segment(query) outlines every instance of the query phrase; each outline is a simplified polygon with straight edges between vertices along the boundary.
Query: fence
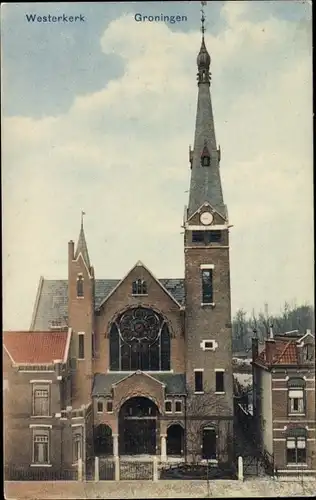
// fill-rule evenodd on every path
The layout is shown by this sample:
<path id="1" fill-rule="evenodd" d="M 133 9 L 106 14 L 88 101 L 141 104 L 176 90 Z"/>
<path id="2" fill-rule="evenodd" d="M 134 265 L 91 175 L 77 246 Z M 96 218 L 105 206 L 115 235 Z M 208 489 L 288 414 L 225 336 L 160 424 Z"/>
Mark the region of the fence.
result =
<path id="1" fill-rule="evenodd" d="M 5 480 L 10 481 L 78 481 L 78 468 L 74 467 L 71 469 L 63 469 L 35 467 L 31 467 L 29 463 L 24 465 L 14 466 L 4 466 L 4 472 Z"/>
<path id="2" fill-rule="evenodd" d="M 5 480 L 10 481 L 93 481 L 144 480 L 150 480 L 154 481 L 161 480 L 179 479 L 186 480 L 209 480 L 224 479 L 228 480 L 237 479 L 237 471 L 233 464 L 224 463 L 214 464 L 208 463 L 190 464 L 182 462 L 170 463 L 161 463 L 155 456 L 144 460 L 131 460 L 120 458 L 91 457 L 84 465 L 80 459 L 78 466 L 73 466 L 73 468 L 33 467 L 28 464 L 18 466 L 5 466 Z"/>
<path id="3" fill-rule="evenodd" d="M 220 479 L 233 480 L 237 479 L 237 471 L 234 464 L 221 463 L 217 464 L 207 463 L 191 464 L 180 462 L 171 464 L 165 463 L 160 464 L 159 479 L 166 480 L 215 480 Z"/>

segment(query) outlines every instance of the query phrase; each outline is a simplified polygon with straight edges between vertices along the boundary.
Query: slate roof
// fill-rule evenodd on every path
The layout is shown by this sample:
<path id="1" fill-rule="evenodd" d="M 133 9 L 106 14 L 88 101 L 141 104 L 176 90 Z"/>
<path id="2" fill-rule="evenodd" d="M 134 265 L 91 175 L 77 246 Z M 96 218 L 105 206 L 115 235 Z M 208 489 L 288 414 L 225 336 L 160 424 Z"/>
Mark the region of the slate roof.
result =
<path id="1" fill-rule="evenodd" d="M 110 395 L 111 393 L 112 385 L 118 382 L 124 378 L 129 374 L 123 372 L 121 373 L 113 373 L 103 374 L 99 373 L 94 376 L 94 379 L 92 391 L 92 396 Z M 150 376 L 161 382 L 166 385 L 166 394 L 173 395 L 181 395 L 186 393 L 185 374 L 150 374 Z"/>
<path id="2" fill-rule="evenodd" d="M 219 166 L 219 155 L 216 143 L 215 130 L 209 82 L 206 80 L 203 84 L 199 82 L 195 131 L 194 147 L 192 155 L 192 165 L 188 212 L 188 218 L 199 209 L 203 203 L 207 202 L 215 208 L 219 213 L 225 217 L 227 216 L 226 206 L 224 205 Z M 206 145 L 210 154 L 210 166 L 206 167 L 201 166 L 201 155 Z"/>
<path id="3" fill-rule="evenodd" d="M 35 332 L 22 332 L 9 331 L 3 333 L 3 343 L 10 356 L 14 363 L 29 364 L 52 364 L 56 360 L 64 359 L 67 346 L 68 331 L 61 331 L 55 332 L 49 331 L 43 332 L 39 331 Z"/>
<path id="4" fill-rule="evenodd" d="M 52 327 L 57 326 L 66 327 L 68 320 L 68 280 L 46 280 L 41 277 L 33 316 L 30 329 L 33 330 L 47 330 Z M 117 279 L 95 279 L 95 309 L 98 309 L 101 303 L 121 280 Z M 184 305 L 184 279 L 167 278 L 158 280 L 181 305 Z"/>
<path id="5" fill-rule="evenodd" d="M 81 228 L 78 241 L 76 250 L 75 254 L 75 258 L 76 260 L 80 253 L 81 253 L 84 260 L 89 270 L 90 268 L 90 262 L 88 250 L 84 232 L 83 223 L 81 223 Z"/>

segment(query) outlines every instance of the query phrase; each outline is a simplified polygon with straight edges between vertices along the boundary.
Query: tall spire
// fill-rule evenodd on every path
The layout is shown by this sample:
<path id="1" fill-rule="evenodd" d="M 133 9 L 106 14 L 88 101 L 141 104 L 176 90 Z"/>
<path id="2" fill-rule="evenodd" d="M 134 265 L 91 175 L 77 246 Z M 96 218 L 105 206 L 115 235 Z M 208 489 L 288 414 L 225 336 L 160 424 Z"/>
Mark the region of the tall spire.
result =
<path id="1" fill-rule="evenodd" d="M 210 90 L 210 67 L 211 59 L 206 47 L 204 38 L 205 28 L 205 16 L 203 7 L 207 2 L 201 2 L 202 6 L 201 26 L 202 38 L 201 47 L 197 57 L 198 75 L 198 95 L 194 145 L 194 149 L 190 152 L 191 162 L 191 177 L 188 212 L 188 218 L 206 202 L 213 206 L 225 219 L 227 217 L 226 208 L 224 204 L 219 170 L 220 152 L 217 148 Z"/>
<path id="2" fill-rule="evenodd" d="M 90 261 L 85 236 L 83 224 L 83 218 L 85 214 L 82 210 L 81 215 L 81 227 L 79 237 L 75 254 L 75 260 L 79 255 L 81 253 L 84 260 L 89 270 L 90 268 Z"/>

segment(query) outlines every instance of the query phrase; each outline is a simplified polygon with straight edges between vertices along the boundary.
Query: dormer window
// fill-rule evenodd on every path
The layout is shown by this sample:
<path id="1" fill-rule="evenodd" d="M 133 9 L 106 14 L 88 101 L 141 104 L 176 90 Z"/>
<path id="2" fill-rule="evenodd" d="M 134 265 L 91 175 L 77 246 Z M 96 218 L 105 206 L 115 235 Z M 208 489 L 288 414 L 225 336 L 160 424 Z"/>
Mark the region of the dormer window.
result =
<path id="1" fill-rule="evenodd" d="M 84 282 L 83 277 L 82 275 L 78 275 L 77 280 L 77 297 L 84 297 Z"/>
<path id="2" fill-rule="evenodd" d="M 207 167 L 210 166 L 210 157 L 208 156 L 203 156 L 202 159 L 202 165 L 203 167 Z"/>
<path id="3" fill-rule="evenodd" d="M 207 167 L 210 166 L 210 155 L 206 142 L 205 142 L 203 150 L 201 156 L 201 164 L 203 167 Z"/>
<path id="4" fill-rule="evenodd" d="M 147 295 L 147 284 L 145 280 L 139 279 L 135 281 L 134 281 L 132 285 L 132 294 L 135 295 Z"/>

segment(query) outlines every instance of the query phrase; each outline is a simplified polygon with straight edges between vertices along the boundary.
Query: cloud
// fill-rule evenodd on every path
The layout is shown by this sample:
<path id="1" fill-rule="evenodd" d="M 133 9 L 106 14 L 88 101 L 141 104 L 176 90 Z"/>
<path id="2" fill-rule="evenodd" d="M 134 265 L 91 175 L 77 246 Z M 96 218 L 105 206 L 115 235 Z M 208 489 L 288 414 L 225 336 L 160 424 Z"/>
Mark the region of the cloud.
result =
<path id="1" fill-rule="evenodd" d="M 196 56 L 200 42 L 199 32 L 173 32 L 164 24 L 136 23 L 131 16 L 122 16 L 108 25 L 100 41 L 102 52 L 120 57 L 124 64 L 123 76 L 107 82 L 102 90 L 88 95 L 76 95 L 69 111 L 54 117 L 36 119 L 16 116 L 4 119 L 3 183 L 4 239 L 4 317 L 6 328 L 28 328 L 39 276 L 62 278 L 67 277 L 67 241 L 77 237 L 81 209 L 87 212 L 85 222 L 90 256 L 98 277 L 121 277 L 140 258 L 160 277 L 183 276 L 183 237 L 181 233 L 182 216 L 189 183 L 188 148 L 194 136 L 197 89 L 195 84 Z M 268 300 L 271 310 L 277 310 L 284 301 L 295 298 L 300 302 L 312 299 L 312 167 L 312 116 L 311 111 L 312 83 L 311 47 L 309 39 L 310 25 L 295 27 L 295 23 L 274 18 L 259 22 L 251 21 L 251 6 L 249 2 L 227 2 L 221 11 L 228 25 L 215 36 L 208 34 L 206 39 L 212 58 L 212 93 L 217 137 L 222 149 L 221 176 L 231 221 L 232 297 L 233 308 L 258 309 Z"/>

